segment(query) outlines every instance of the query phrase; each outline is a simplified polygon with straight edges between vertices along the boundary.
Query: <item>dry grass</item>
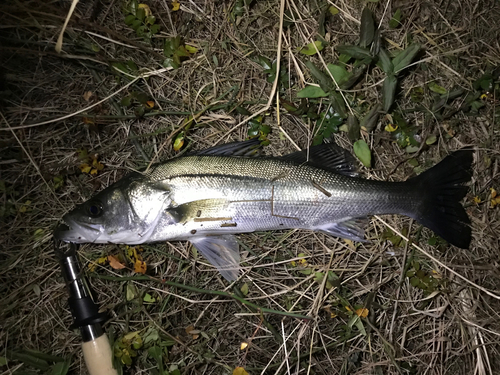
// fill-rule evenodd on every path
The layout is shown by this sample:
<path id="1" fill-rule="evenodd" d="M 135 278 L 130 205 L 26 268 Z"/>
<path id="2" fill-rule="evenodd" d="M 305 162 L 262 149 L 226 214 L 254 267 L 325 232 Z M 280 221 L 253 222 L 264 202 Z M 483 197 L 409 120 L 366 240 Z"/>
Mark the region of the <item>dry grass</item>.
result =
<path id="1" fill-rule="evenodd" d="M 298 50 L 316 38 L 319 12 L 317 1 L 284 1 L 285 11 L 293 10 L 297 18 L 291 27 L 280 28 L 280 1 L 255 1 L 235 22 L 229 18 L 236 2 L 182 0 L 179 12 L 169 11 L 170 1 L 148 2 L 162 29 L 150 44 L 137 36 L 123 21 L 122 2 L 80 2 L 66 32 L 61 55 L 53 50 L 69 7 L 69 2 L 22 1 L 7 1 L 0 16 L 1 44 L 0 192 L 2 211 L 0 234 L 0 356 L 29 349 L 72 358 L 71 372 L 85 373 L 77 332 L 68 330 L 71 320 L 66 301 L 67 295 L 52 248 L 51 231 L 65 212 L 133 169 L 144 167 L 150 160 L 164 160 L 174 156 L 173 141 L 189 114 L 201 114 L 187 138 L 189 148 L 197 149 L 247 137 L 247 117 L 234 110 L 239 104 L 253 113 L 262 111 L 273 130 L 266 153 L 280 155 L 310 144 L 313 124 L 276 108 L 276 101 L 269 102 L 273 87 L 255 59 L 261 54 L 272 60 L 279 56 L 290 77 L 290 86 L 278 88 L 285 99 L 296 102 L 296 92 L 312 79 Z M 123 281 L 130 271 L 115 271 L 107 265 L 97 267 L 91 280 L 100 304 L 111 312 L 107 328 L 117 336 L 153 327 L 160 332 L 160 341 L 177 340 L 165 358 L 166 366 L 177 365 L 182 374 L 225 374 L 242 365 L 251 374 L 491 374 L 498 373 L 500 340 L 499 208 L 491 208 L 488 199 L 492 186 L 499 190 L 500 137 L 498 99 L 491 95 L 477 115 L 457 111 L 442 122 L 419 111 L 407 112 L 407 119 L 422 135 L 441 134 L 437 144 L 417 154 L 421 165 L 431 166 L 449 151 L 469 144 L 477 148 L 472 186 L 465 203 L 473 224 L 473 241 L 469 250 L 429 246 L 426 239 L 433 234 L 404 217 L 383 217 L 385 222 L 399 231 L 420 237 L 421 251 L 403 242 L 398 246 L 380 238 L 387 226 L 374 218 L 367 235 L 373 241 L 354 246 L 342 240 L 306 231 L 271 232 L 240 235 L 245 273 L 235 288 L 248 284 L 247 300 L 271 309 L 310 315 L 309 321 L 267 314 L 261 316 L 233 300 L 165 286 L 154 281 Z M 456 86 L 470 91 L 473 80 L 500 64 L 500 6 L 493 0 L 465 2 L 391 2 L 369 3 L 383 31 L 384 43 L 391 52 L 405 47 L 409 37 L 425 46 L 419 63 L 405 73 L 396 105 L 401 112 L 415 107 L 410 94 L 414 87 L 424 87 L 423 107 L 432 105 L 426 83 L 433 81 L 449 89 Z M 203 258 L 194 256 L 187 242 L 145 245 L 143 255 L 153 276 L 202 289 L 234 291 Z M 402 180 L 413 174 L 408 155 L 389 138 L 383 118 L 374 133 L 363 135 L 373 149 L 374 168 L 362 172 L 373 179 Z M 331 43 L 320 53 L 326 63 L 335 61 L 334 46 L 357 41 L 362 3 L 328 1 L 341 11 L 326 22 Z M 162 40 L 178 35 L 200 50 L 175 70 L 162 68 Z M 405 272 L 414 260 L 427 272 L 436 271 L 445 286 L 431 295 L 411 286 Z M 382 72 L 374 66 L 355 88 L 356 98 L 372 104 L 379 102 Z M 143 118 L 135 118 L 133 109 L 121 107 L 120 100 L 132 91 L 145 92 L 157 105 Z M 305 253 L 307 268 L 319 272 L 334 271 L 341 279 L 332 289 L 290 265 Z M 96 177 L 80 173 L 77 152 L 82 147 L 98 155 L 105 168 Z M 362 321 L 367 335 L 348 325 L 350 318 L 339 297 L 353 305 L 369 305 L 370 315 Z M 109 64 L 133 60 L 147 79 L 127 80 L 116 73 Z M 126 373 L 148 373 L 158 365 L 141 348 L 131 367 L 123 367 Z M 102 256 L 120 251 L 117 246 L 81 246 L 82 259 L 90 263 Z M 150 293 L 157 301 L 148 305 L 126 300 L 127 285 L 135 285 L 139 294 Z M 0 367 L 1 373 L 43 373 L 15 359 Z M 398 7 L 404 16 L 401 27 L 389 30 L 388 21 Z M 346 135 L 339 132 L 337 143 L 353 149 Z M 190 326 L 203 333 L 195 339 L 185 331 Z M 62 177 L 65 183 L 56 189 L 54 177 Z M 473 204 L 473 196 L 480 196 L 484 203 Z M 240 350 L 241 342 L 250 342 L 246 350 Z M 453 128 L 455 137 L 444 136 Z M 322 60 L 311 58 L 319 66 Z"/>

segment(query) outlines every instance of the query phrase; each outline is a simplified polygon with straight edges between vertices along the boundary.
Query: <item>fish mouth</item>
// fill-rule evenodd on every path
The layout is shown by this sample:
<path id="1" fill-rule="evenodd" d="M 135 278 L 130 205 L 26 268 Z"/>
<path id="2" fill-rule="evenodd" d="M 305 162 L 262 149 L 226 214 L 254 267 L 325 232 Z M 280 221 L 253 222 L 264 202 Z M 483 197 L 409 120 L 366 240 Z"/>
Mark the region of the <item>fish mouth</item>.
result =
<path id="1" fill-rule="evenodd" d="M 57 226 L 53 234 L 54 238 L 60 241 L 66 242 L 81 243 L 96 242 L 98 238 L 102 233 L 101 228 L 103 227 L 99 224 L 78 223 L 68 219 L 69 218 L 63 218 L 63 223 Z"/>

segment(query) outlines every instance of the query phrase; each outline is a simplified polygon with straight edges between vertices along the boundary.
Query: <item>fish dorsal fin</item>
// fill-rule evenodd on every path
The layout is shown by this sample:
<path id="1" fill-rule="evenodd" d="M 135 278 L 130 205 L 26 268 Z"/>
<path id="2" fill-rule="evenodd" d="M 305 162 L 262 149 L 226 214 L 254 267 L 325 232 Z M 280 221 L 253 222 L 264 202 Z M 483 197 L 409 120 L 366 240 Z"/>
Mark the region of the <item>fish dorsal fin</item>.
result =
<path id="1" fill-rule="evenodd" d="M 213 156 L 237 156 L 252 157 L 260 155 L 260 145 L 261 141 L 257 138 L 253 138 L 245 141 L 234 142 L 215 146 L 204 150 L 198 151 L 191 155 L 204 156 L 208 155 Z"/>
<path id="2" fill-rule="evenodd" d="M 220 236 L 210 236 L 194 237 L 189 240 L 211 264 L 215 266 L 224 278 L 230 282 L 235 280 L 239 277 L 240 269 L 239 263 L 240 261 L 239 246 L 234 235 L 222 235 Z"/>
<path id="3" fill-rule="evenodd" d="M 282 159 L 292 161 L 301 164 L 306 163 L 313 166 L 340 174 L 351 176 L 357 176 L 357 172 L 356 161 L 352 154 L 343 148 L 335 144 L 329 143 L 309 147 L 309 159 L 308 156 L 307 150 L 298 151 L 281 157 Z"/>
<path id="4" fill-rule="evenodd" d="M 360 218 L 354 218 L 344 221 L 336 223 L 328 223 L 314 228 L 314 230 L 321 231 L 330 235 L 334 236 L 348 239 L 361 242 L 366 242 L 364 236 L 365 228 L 368 223 L 368 217 L 362 217 Z"/>

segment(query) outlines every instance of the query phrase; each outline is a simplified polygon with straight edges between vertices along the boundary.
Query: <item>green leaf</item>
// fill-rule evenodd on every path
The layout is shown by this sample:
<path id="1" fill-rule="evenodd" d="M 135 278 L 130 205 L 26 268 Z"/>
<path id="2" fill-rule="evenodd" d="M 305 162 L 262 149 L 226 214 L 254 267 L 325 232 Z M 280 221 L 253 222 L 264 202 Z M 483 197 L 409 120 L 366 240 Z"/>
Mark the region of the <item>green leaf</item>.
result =
<path id="1" fill-rule="evenodd" d="M 354 143 L 354 153 L 363 164 L 365 167 L 369 168 L 371 165 L 371 152 L 368 145 L 367 144 L 364 140 L 359 140 Z"/>
<path id="2" fill-rule="evenodd" d="M 322 283 L 324 276 L 325 275 L 321 272 L 315 272 L 315 276 L 314 281 L 320 284 Z"/>
<path id="3" fill-rule="evenodd" d="M 357 319 L 356 318 L 355 325 L 357 327 L 361 334 L 363 334 L 365 337 L 367 334 L 362 321 L 360 317 L 356 315 L 355 315 Z"/>
<path id="4" fill-rule="evenodd" d="M 136 19 L 136 17 L 135 16 L 130 14 L 131 15 L 126 16 L 125 19 L 125 24 L 129 26 L 133 25 L 132 24 Z"/>
<path id="5" fill-rule="evenodd" d="M 318 82 L 320 86 L 323 91 L 327 92 L 331 91 L 332 87 L 332 82 L 329 76 L 324 73 L 323 71 L 318 68 L 310 61 L 306 61 L 306 66 L 310 69 L 311 73 Z"/>
<path id="6" fill-rule="evenodd" d="M 150 25 L 154 25 L 154 24 L 156 20 L 157 19 L 153 16 L 148 16 L 147 18 L 146 16 L 145 22 Z"/>
<path id="7" fill-rule="evenodd" d="M 160 27 L 162 27 L 158 24 L 155 24 L 150 27 L 150 30 L 152 34 L 156 34 L 160 31 Z"/>
<path id="8" fill-rule="evenodd" d="M 246 296 L 248 295 L 249 289 L 248 283 L 244 283 L 240 289 L 243 295 Z"/>
<path id="9" fill-rule="evenodd" d="M 144 8 L 138 8 L 136 12 L 136 17 L 141 21 L 143 21 L 145 18 L 145 12 Z"/>
<path id="10" fill-rule="evenodd" d="M 417 152 L 420 148 L 419 146 L 408 145 L 405 149 L 406 152 L 410 154 L 413 153 Z"/>
<path id="11" fill-rule="evenodd" d="M 416 43 L 409 46 L 404 50 L 400 52 L 396 55 L 392 61 L 394 68 L 394 72 L 397 73 L 404 69 L 411 64 L 412 60 L 413 60 L 420 50 L 420 44 Z"/>
<path id="12" fill-rule="evenodd" d="M 353 114 L 349 114 L 347 121 L 348 131 L 348 137 L 351 141 L 355 141 L 359 139 L 360 135 L 360 127 L 359 123 L 357 119 Z"/>
<path id="13" fill-rule="evenodd" d="M 375 26 L 372 12 L 367 6 L 363 10 L 361 18 L 360 36 L 360 40 L 359 45 L 362 47 L 368 47 L 372 42 L 374 38 L 375 30 Z"/>
<path id="14" fill-rule="evenodd" d="M 331 15 L 337 15 L 339 13 L 339 9 L 332 5 L 332 6 L 329 7 L 328 10 L 329 11 Z"/>
<path id="15" fill-rule="evenodd" d="M 392 74 L 394 71 L 394 66 L 387 52 L 384 48 L 381 47 L 378 56 L 381 69 L 387 74 Z"/>
<path id="16" fill-rule="evenodd" d="M 137 289 L 134 284 L 130 283 L 127 283 L 126 288 L 126 300 L 129 301 L 130 301 L 136 298 L 137 294 Z"/>
<path id="17" fill-rule="evenodd" d="M 478 79 L 473 83 L 473 88 L 476 90 L 482 89 L 486 91 L 491 91 L 493 88 L 494 76 L 490 73 L 485 73 Z"/>
<path id="18" fill-rule="evenodd" d="M 51 372 L 50 371 L 50 375 L 66 375 L 68 371 L 71 364 L 71 360 L 69 359 L 67 359 L 63 362 L 59 362 L 54 365 Z"/>
<path id="19" fill-rule="evenodd" d="M 259 56 L 258 58 L 258 62 L 265 70 L 269 70 L 272 69 L 272 65 L 271 61 L 267 58 L 263 56 Z"/>
<path id="20" fill-rule="evenodd" d="M 431 145 L 435 143 L 437 140 L 437 139 L 436 135 L 431 135 L 428 137 L 427 138 L 425 142 L 427 145 Z"/>
<path id="21" fill-rule="evenodd" d="M 315 41 L 315 42 L 307 44 L 306 47 L 305 47 L 300 50 L 300 53 L 306 55 L 310 56 L 316 54 L 318 50 L 319 51 L 323 50 L 324 47 L 322 42 L 320 41 Z"/>
<path id="22" fill-rule="evenodd" d="M 337 112 L 338 113 L 340 117 L 345 118 L 348 116 L 346 107 L 344 99 L 340 93 L 335 91 L 331 93 L 331 103 L 336 113 Z"/>
<path id="23" fill-rule="evenodd" d="M 401 15 L 401 10 L 398 8 L 395 12 L 393 16 L 389 22 L 389 26 L 391 29 L 395 29 L 396 28 L 400 25 Z"/>
<path id="24" fill-rule="evenodd" d="M 152 297 L 149 293 L 146 293 L 143 298 L 143 301 L 147 303 L 152 303 L 156 302 L 156 299 Z"/>
<path id="25" fill-rule="evenodd" d="M 397 80 L 396 76 L 391 74 L 386 77 L 383 83 L 382 92 L 383 106 L 384 112 L 388 112 L 394 102 L 395 98 L 395 94 L 397 86 Z"/>
<path id="26" fill-rule="evenodd" d="M 364 116 L 360 123 L 360 127 L 369 132 L 373 130 L 377 124 L 380 113 L 379 113 L 383 107 L 379 104 L 377 104 Z"/>
<path id="27" fill-rule="evenodd" d="M 341 86 L 344 82 L 348 80 L 352 74 L 345 69 L 345 67 L 339 65 L 328 63 L 327 67 L 329 71 L 334 78 L 338 85 Z"/>
<path id="28" fill-rule="evenodd" d="M 357 59 L 361 59 L 360 60 L 368 58 L 368 59 L 372 59 L 371 53 L 370 53 L 369 49 L 358 46 L 346 45 L 342 45 L 344 46 L 337 46 L 336 49 L 339 54 L 345 54 Z"/>
<path id="29" fill-rule="evenodd" d="M 324 92 L 320 87 L 314 86 L 306 86 L 306 87 L 298 92 L 297 95 L 298 98 L 315 98 L 324 97 L 328 96 L 328 93 Z"/>
<path id="30" fill-rule="evenodd" d="M 434 81 L 431 82 L 429 82 L 428 86 L 430 90 L 436 93 L 443 95 L 447 93 L 447 89 L 439 85 Z"/>
<path id="31" fill-rule="evenodd" d="M 417 287 L 419 285 L 420 281 L 416 276 L 410 278 L 410 283 L 413 287 Z"/>

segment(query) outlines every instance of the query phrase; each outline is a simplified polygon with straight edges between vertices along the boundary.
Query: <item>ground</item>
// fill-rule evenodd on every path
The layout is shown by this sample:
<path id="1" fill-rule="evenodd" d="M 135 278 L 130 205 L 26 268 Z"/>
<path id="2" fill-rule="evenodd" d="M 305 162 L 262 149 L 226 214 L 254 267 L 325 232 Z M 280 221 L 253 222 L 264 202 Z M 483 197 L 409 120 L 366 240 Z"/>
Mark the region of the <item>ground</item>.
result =
<path id="1" fill-rule="evenodd" d="M 250 374 L 498 374 L 500 345 L 499 198 L 500 128 L 499 124 L 500 6 L 497 1 L 338 1 L 145 1 L 146 7 L 131 1 L 79 1 L 65 29 L 61 52 L 56 52 L 57 42 L 72 3 L 32 1 L 3 3 L 1 16 L 0 156 L 0 369 L 4 374 L 85 373 L 78 331 L 70 330 L 71 314 L 67 305 L 67 292 L 54 251 L 52 231 L 64 213 L 132 170 L 188 152 L 253 136 L 262 138 L 265 154 L 279 156 L 320 141 L 334 141 L 351 151 L 366 144 L 372 157 L 367 167 L 358 162 L 362 177 L 400 182 L 437 163 L 451 151 L 469 146 L 475 149 L 473 178 L 463 203 L 472 222 L 473 239 L 468 250 L 450 246 L 411 219 L 396 215 L 372 218 L 366 234 L 368 243 L 355 243 L 301 229 L 239 235 L 244 275 L 230 285 L 186 242 L 159 243 L 132 248 L 115 245 L 82 245 L 78 252 L 97 299 L 110 318 L 104 326 L 110 335 L 121 373 L 230 374 L 241 366 Z M 358 79 L 339 90 L 325 67 L 335 63 L 343 75 L 360 72 Z M 416 48 L 414 56 L 394 72 L 383 63 L 381 47 L 391 61 L 398 53 Z M 360 45 L 371 47 L 368 59 L 346 60 L 341 45 Z M 366 17 L 360 26 L 364 7 L 370 9 L 381 34 L 374 34 Z M 301 91 L 306 85 L 317 94 L 320 85 L 326 96 L 315 99 Z M 361 120 L 380 103 L 372 124 Z M 394 92 L 384 80 L 389 74 L 395 81 Z"/>

